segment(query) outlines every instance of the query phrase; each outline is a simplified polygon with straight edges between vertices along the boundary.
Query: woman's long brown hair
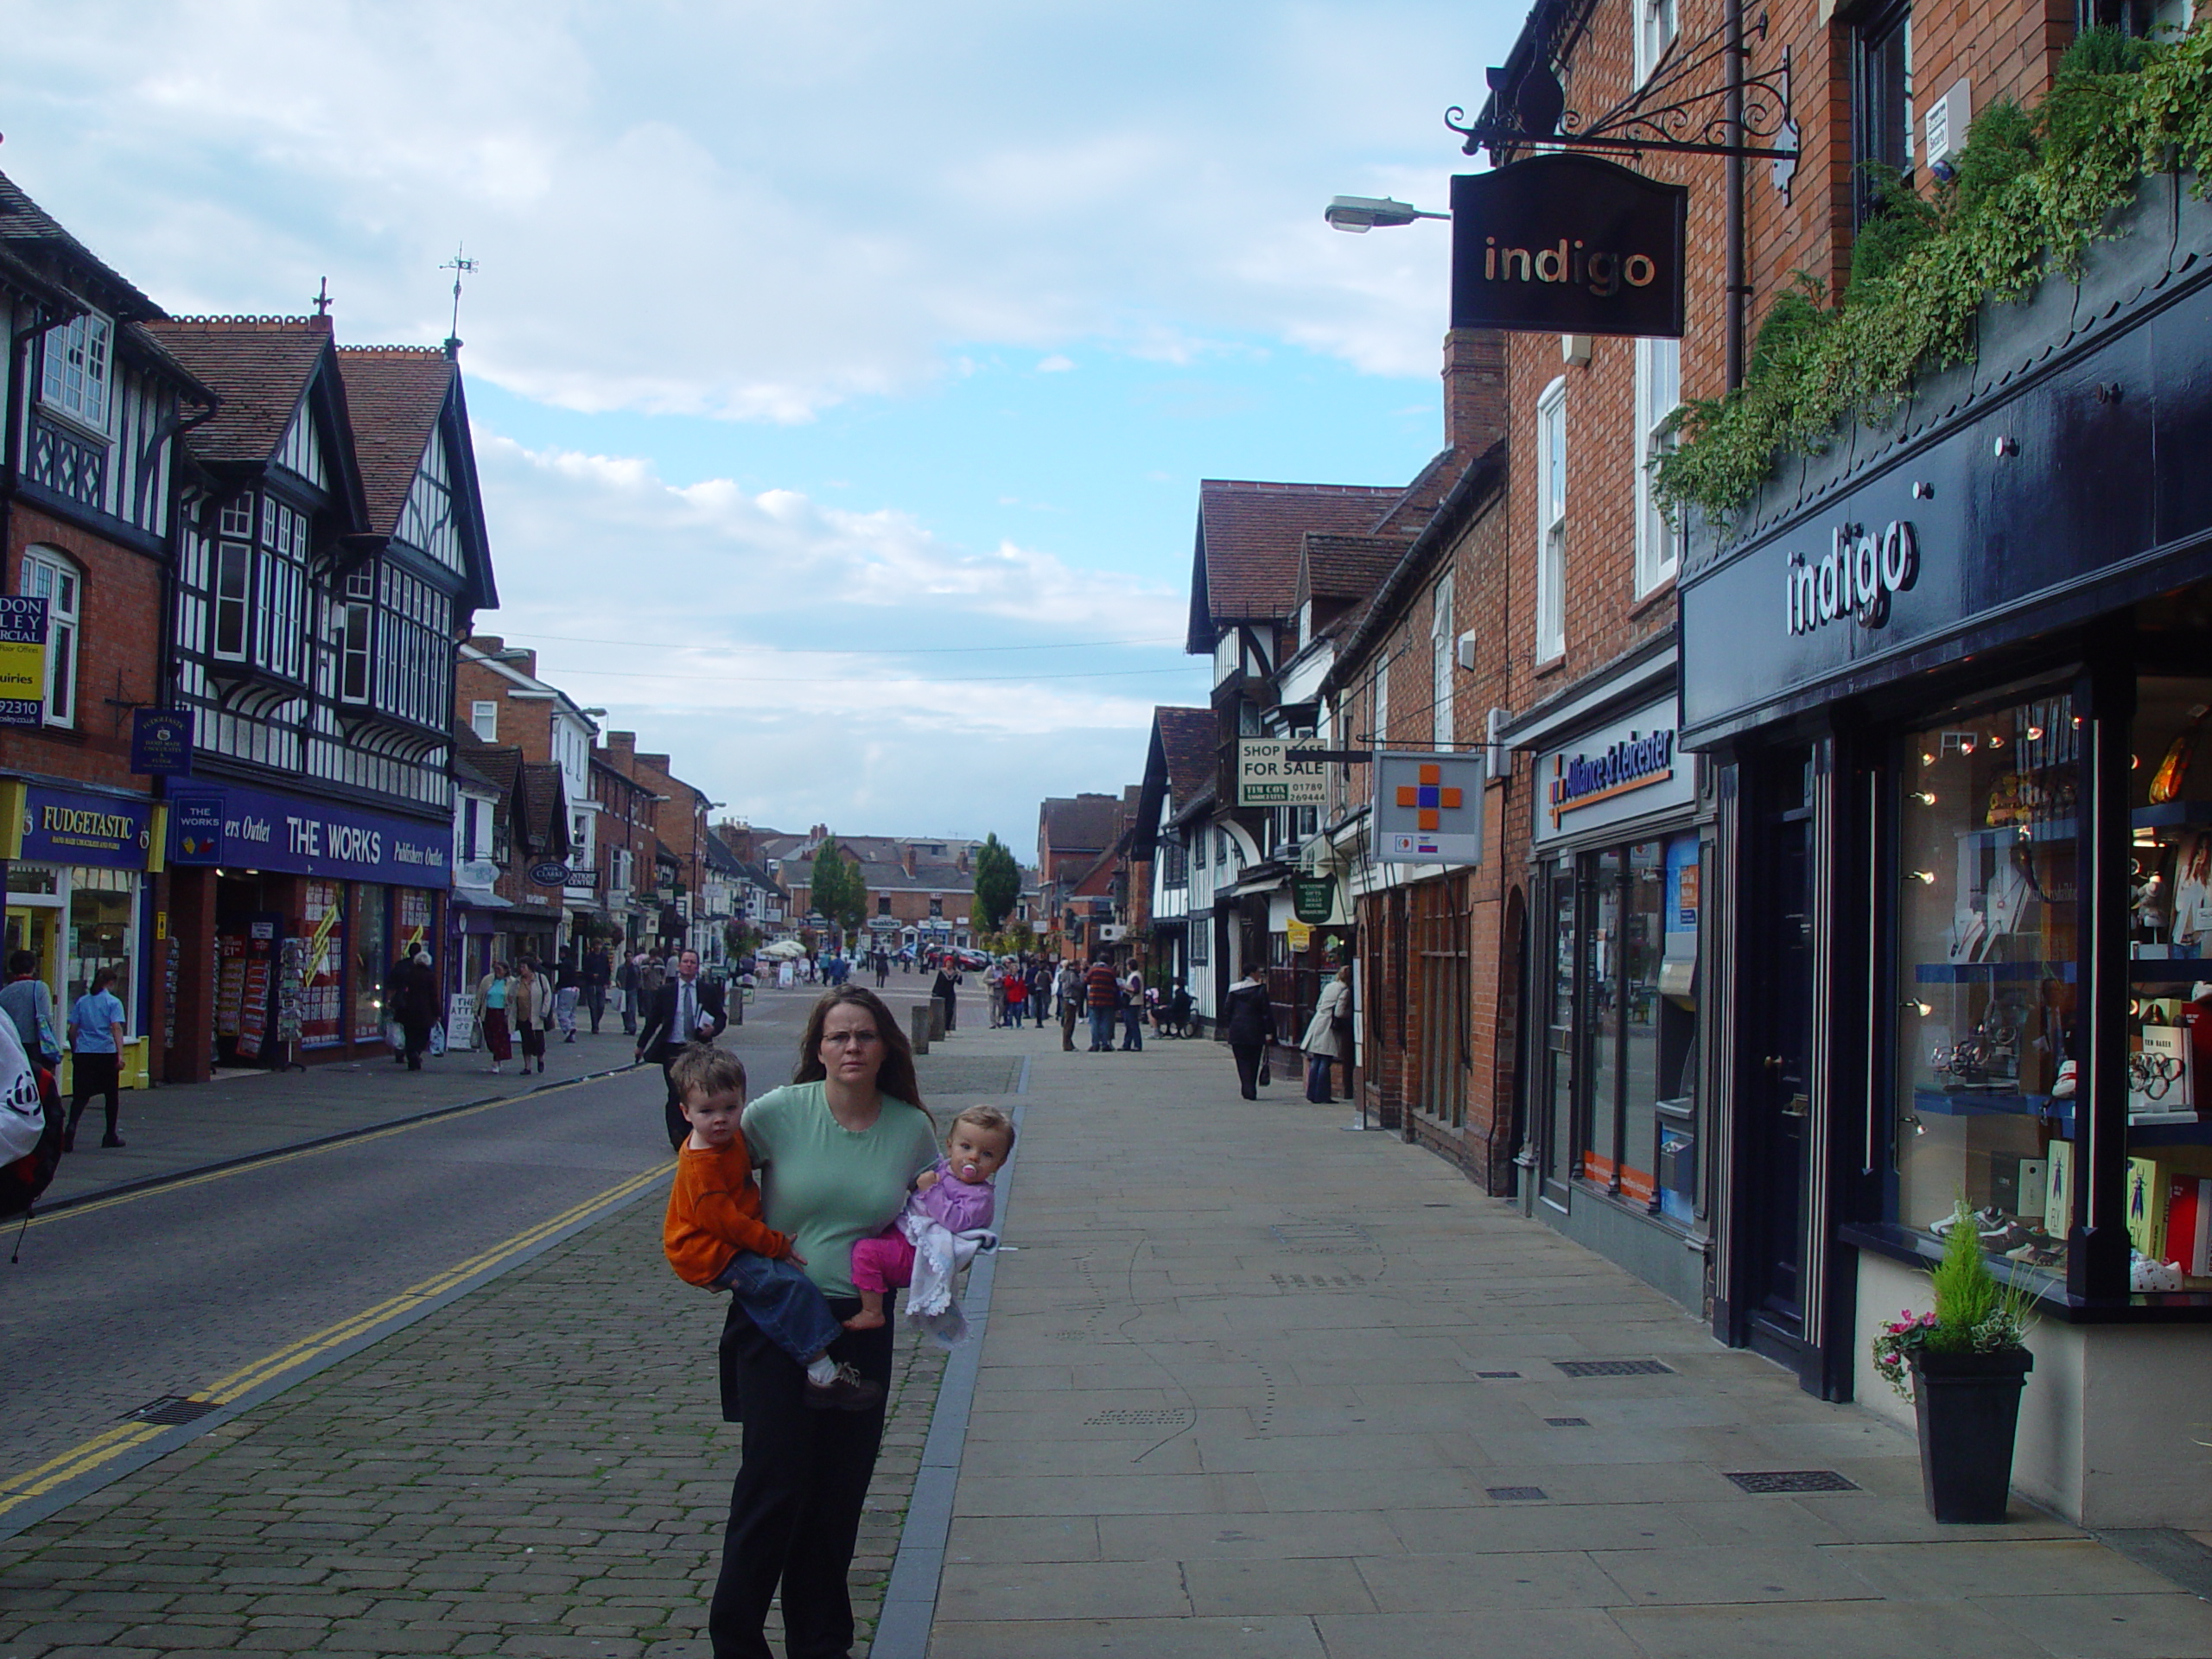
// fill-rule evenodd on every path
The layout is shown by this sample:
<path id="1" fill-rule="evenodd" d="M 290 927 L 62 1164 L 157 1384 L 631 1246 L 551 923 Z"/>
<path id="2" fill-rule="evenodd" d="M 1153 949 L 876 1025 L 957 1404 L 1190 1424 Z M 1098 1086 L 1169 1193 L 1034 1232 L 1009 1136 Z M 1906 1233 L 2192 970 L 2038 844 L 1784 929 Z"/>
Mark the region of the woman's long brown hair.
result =
<path id="1" fill-rule="evenodd" d="M 868 1012 L 875 1024 L 886 1052 L 875 1081 L 881 1095 L 912 1104 L 935 1127 L 935 1121 L 921 1097 L 912 1046 L 887 1005 L 870 988 L 847 983 L 832 988 L 820 996 L 811 1011 L 802 1039 L 793 1084 L 824 1081 L 828 1073 L 819 1054 L 827 1014 L 840 1005 L 858 1006 Z"/>

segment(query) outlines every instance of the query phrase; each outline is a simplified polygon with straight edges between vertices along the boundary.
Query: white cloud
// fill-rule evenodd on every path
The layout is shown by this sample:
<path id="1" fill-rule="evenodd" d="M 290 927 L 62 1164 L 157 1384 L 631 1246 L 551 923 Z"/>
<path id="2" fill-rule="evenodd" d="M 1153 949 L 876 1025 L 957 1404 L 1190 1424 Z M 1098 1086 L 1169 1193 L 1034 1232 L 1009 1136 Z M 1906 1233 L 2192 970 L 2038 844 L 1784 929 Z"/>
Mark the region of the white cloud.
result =
<path id="1" fill-rule="evenodd" d="M 1327 232 L 1319 207 L 1335 190 L 1385 191 L 1432 206 L 1455 158 L 1441 107 L 1474 95 L 1512 17 L 1482 21 L 1497 42 L 1476 47 L 1462 10 L 1434 0 L 1332 0 L 1203 8 L 1147 0 L 1108 13 L 988 0 L 918 10 L 883 1 L 664 0 L 655 6 L 438 0 L 0 1 L 9 171 L 173 310 L 297 310 L 327 272 L 348 338 L 435 340 L 448 327 L 442 262 L 462 240 L 482 263 L 461 315 L 474 374 L 568 408 L 694 413 L 784 422 L 969 369 L 962 346 L 1034 349 L 1052 368 L 1075 342 L 1182 362 L 1256 334 L 1315 347 L 1382 372 L 1433 370 L 1445 237 L 1435 226 L 1356 241 Z M 1354 56 L 1389 73 L 1346 75 Z"/>
<path id="2" fill-rule="evenodd" d="M 1062 353 L 1054 353 L 1041 359 L 1036 365 L 1036 371 L 1040 373 L 1058 373 L 1071 372 L 1077 366 L 1073 359 Z"/>
<path id="3" fill-rule="evenodd" d="M 675 486 L 639 458 L 531 450 L 480 429 L 475 441 L 502 600 L 478 626 L 538 651 L 540 671 L 652 748 L 676 744 L 683 775 L 760 821 L 812 823 L 830 813 L 850 829 L 891 830 L 922 806 L 1027 842 L 1040 796 L 1135 782 L 1154 705 L 1203 697 L 1204 670 L 1180 652 L 1185 596 L 1008 543 L 982 553 L 953 545 L 898 512 L 850 512 L 786 489 L 749 493 L 725 479 Z M 1120 650 L 1074 650 L 1103 639 L 1163 642 Z"/>

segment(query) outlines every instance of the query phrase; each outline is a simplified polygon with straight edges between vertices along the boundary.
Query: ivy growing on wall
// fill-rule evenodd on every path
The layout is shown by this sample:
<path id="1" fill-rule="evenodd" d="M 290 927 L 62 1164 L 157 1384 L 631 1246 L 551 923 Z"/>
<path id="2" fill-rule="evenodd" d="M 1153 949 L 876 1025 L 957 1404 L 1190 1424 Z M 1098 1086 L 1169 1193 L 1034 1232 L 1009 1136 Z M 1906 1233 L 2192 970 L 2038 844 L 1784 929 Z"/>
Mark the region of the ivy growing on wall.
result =
<path id="1" fill-rule="evenodd" d="M 2079 37 L 2037 109 L 1997 103 L 1977 115 L 1954 179 L 1923 198 L 1891 179 L 1878 185 L 1884 210 L 1859 232 L 1844 302 L 1832 306 L 1821 283 L 1802 273 L 1762 319 L 1742 385 L 1721 397 L 1688 402 L 1676 418 L 1677 446 L 1656 460 L 1656 493 L 1670 512 L 1693 506 L 1723 525 L 1749 503 L 1782 455 L 1820 454 L 1841 421 L 1853 417 L 1878 426 L 1895 413 L 1917 372 L 1973 360 L 1976 311 L 1984 302 L 2016 303 L 2048 274 L 2072 276 L 2114 209 L 2131 202 L 2144 175 L 2171 169 L 2193 175 L 2196 194 L 2212 188 L 2212 21 L 2169 42 L 2129 40 L 2101 29 Z"/>

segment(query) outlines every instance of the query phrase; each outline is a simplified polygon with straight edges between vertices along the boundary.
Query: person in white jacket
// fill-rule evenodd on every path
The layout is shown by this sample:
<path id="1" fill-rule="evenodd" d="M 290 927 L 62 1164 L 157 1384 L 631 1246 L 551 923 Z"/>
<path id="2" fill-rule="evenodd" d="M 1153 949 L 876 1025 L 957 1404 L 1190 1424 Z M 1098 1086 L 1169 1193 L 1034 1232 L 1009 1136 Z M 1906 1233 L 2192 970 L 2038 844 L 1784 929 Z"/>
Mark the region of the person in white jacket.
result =
<path id="1" fill-rule="evenodd" d="M 1345 964 L 1323 986 L 1313 1016 L 1300 1044 L 1307 1061 L 1306 1098 L 1312 1103 L 1332 1103 L 1330 1069 L 1342 1050 L 1337 1026 L 1340 1020 L 1349 1023 L 1351 969 Z"/>

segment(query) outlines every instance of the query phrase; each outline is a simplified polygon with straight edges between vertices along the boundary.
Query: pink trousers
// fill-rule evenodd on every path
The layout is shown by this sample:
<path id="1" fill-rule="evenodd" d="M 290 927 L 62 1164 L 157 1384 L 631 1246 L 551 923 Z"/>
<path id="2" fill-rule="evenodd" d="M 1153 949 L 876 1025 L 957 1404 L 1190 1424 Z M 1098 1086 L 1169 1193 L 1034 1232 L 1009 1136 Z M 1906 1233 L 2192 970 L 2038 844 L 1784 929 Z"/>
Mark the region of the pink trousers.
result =
<path id="1" fill-rule="evenodd" d="M 851 1252 L 851 1274 L 856 1290 L 878 1294 L 910 1286 L 915 1257 L 914 1247 L 894 1225 L 880 1235 L 856 1242 Z"/>

